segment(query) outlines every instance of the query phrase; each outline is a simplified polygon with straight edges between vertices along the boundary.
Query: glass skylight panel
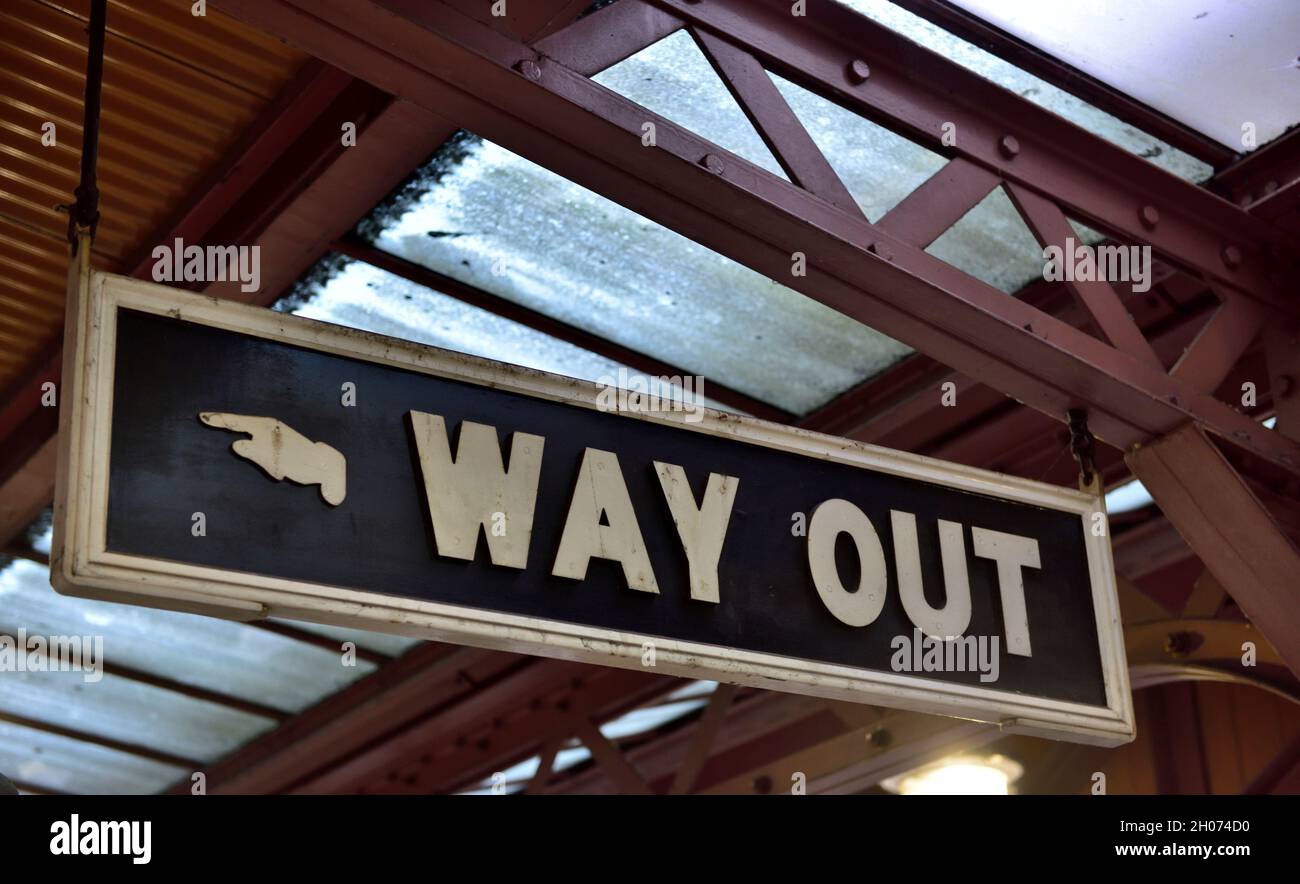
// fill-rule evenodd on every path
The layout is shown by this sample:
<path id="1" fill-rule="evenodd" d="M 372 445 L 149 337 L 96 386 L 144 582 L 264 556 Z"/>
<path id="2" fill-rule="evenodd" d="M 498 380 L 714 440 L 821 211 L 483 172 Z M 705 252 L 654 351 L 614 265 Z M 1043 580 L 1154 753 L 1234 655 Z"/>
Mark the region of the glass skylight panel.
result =
<path id="1" fill-rule="evenodd" d="M 672 121 L 780 177 L 787 177 L 694 40 L 686 30 L 680 30 L 593 77 L 595 81 L 667 119 Z"/>
<path id="2" fill-rule="evenodd" d="M 616 382 L 621 378 L 641 375 L 617 362 L 555 338 L 513 320 L 430 289 L 360 261 L 349 261 L 326 281 L 314 288 L 304 303 L 292 309 L 293 314 L 533 369 L 601 383 Z M 359 644 L 379 650 L 376 641 L 393 647 L 392 637 L 379 637 L 374 633 L 330 627 L 329 635 L 349 633 Z M 701 404 L 714 409 L 737 411 L 710 398 L 706 382 Z M 658 395 L 671 395 L 671 388 L 655 380 L 648 390 Z"/>
<path id="3" fill-rule="evenodd" d="M 289 713 L 300 712 L 376 669 L 375 664 L 362 660 L 346 667 L 338 653 L 234 621 L 64 596 L 53 591 L 46 566 L 17 559 L 0 570 L 0 635 L 74 638 L 102 641 L 102 662 L 221 693 Z M 0 675 L 0 713 L 205 762 L 222 757 L 276 726 L 275 720 L 120 676 L 79 671 L 7 671 Z M 176 782 L 186 771 L 79 740 L 0 720 L 0 771 L 40 789 L 81 793 L 153 792 Z M 339 629 L 335 633 L 394 656 L 418 643 L 416 639 Z M 49 528 L 33 538 L 37 549 L 49 550 Z"/>
<path id="4" fill-rule="evenodd" d="M 87 672 L 69 671 L 65 672 L 6 672 L 0 680 L 0 712 L 157 750 L 202 762 L 212 762 L 274 726 L 275 721 L 109 674 L 96 683 L 86 683 Z"/>
<path id="5" fill-rule="evenodd" d="M 534 369 L 592 380 L 617 373 L 617 363 L 508 319 L 361 262 L 350 262 L 318 290 L 295 314 Z"/>
<path id="6" fill-rule="evenodd" d="M 1124 122 L 1083 100 L 938 27 L 887 0 L 837 0 L 842 4 L 989 80 L 1184 179 L 1198 182 L 1207 179 L 1214 172 L 1210 166 L 1159 139 Z M 1043 15 L 1055 15 L 1058 4 L 1039 4 Z M 1141 6 L 1136 2 L 1105 4 L 1110 9 Z M 1189 99 L 1200 100 L 1196 89 L 1186 92 Z M 988 5 L 1003 5 L 1001 0 L 989 0 Z M 1185 89 L 1187 81 L 1179 80 L 1179 88 Z"/>
<path id="7" fill-rule="evenodd" d="M 471 145 L 463 162 L 443 174 L 376 238 L 378 247 L 705 378 L 705 394 L 709 378 L 796 414 L 806 413 L 912 352 L 904 345 L 487 141 Z M 517 348 L 513 356 L 497 355 L 513 342 L 493 343 L 493 335 L 456 329 L 455 317 L 468 315 L 467 307 L 455 306 L 457 312 L 422 340 L 444 346 L 449 335 L 478 334 L 480 340 L 450 347 L 575 376 L 591 377 L 591 358 L 542 365 Z M 416 293 L 397 287 L 375 294 L 386 305 L 373 308 L 380 314 Z"/>
<path id="8" fill-rule="evenodd" d="M 21 628 L 31 635 L 103 636 L 105 656 L 109 662 L 257 702 L 283 711 L 298 712 L 374 669 L 373 664 L 358 660 L 355 668 L 342 666 L 341 655 L 237 622 L 207 617 L 58 595 L 49 584 L 47 568 L 27 561 L 18 561 L 0 573 L 0 634 L 13 635 Z"/>
<path id="9" fill-rule="evenodd" d="M 350 641 L 362 648 L 392 657 L 400 656 L 404 652 L 421 643 L 419 639 L 333 625 L 294 621 L 280 621 L 299 630 L 336 639 L 339 643 Z M 358 660 L 358 677 L 372 671 L 373 667 Z"/>
<path id="10" fill-rule="evenodd" d="M 870 221 L 875 222 L 947 163 L 947 159 L 820 96 L 774 74 L 768 74 L 823 154 Z"/>
<path id="11" fill-rule="evenodd" d="M 1044 265 L 1043 250 L 1001 187 L 997 187 L 930 245 L 926 251 L 1004 292 L 1014 293 L 1033 280 L 1042 278 Z"/>
<path id="12" fill-rule="evenodd" d="M 601 725 L 600 730 L 605 737 L 611 740 L 616 740 L 648 732 L 687 715 L 707 705 L 708 699 L 686 699 L 679 702 L 662 704 L 634 709 L 611 721 Z"/>
<path id="13" fill-rule="evenodd" d="M 1054 57 L 1239 152 L 1248 152 L 1270 141 L 1300 121 L 1300 45 L 1300 4 L 1293 0 L 1200 0 L 1145 0 L 1117 3 L 1112 0 L 1074 0 L 1068 3 L 1044 3 L 1039 0 L 954 0 L 955 4 Z M 1253 144 L 1242 140 L 1250 124 Z"/>
<path id="14" fill-rule="evenodd" d="M 36 789 L 77 794 L 148 794 L 158 792 L 187 777 L 191 771 L 94 744 L 0 721 L 0 771 L 13 780 Z"/>

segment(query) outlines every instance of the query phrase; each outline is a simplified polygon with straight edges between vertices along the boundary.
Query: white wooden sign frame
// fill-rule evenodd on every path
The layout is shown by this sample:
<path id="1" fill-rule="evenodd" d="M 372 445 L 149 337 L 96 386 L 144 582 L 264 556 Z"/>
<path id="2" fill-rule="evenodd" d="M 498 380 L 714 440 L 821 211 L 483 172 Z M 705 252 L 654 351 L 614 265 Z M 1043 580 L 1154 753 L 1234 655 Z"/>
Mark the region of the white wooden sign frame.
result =
<path id="1" fill-rule="evenodd" d="M 682 412 L 624 414 L 625 419 L 673 424 L 683 431 L 716 435 L 1077 515 L 1086 545 L 1106 699 L 1105 708 L 994 689 L 575 624 L 110 552 L 105 546 L 117 308 L 124 307 L 320 351 L 595 409 L 597 385 L 507 365 L 87 269 L 83 263 L 70 277 L 59 445 L 59 476 L 50 580 L 61 593 L 247 620 L 274 616 L 335 624 L 449 642 L 636 669 L 640 668 L 644 642 L 655 643 L 656 671 L 998 723 L 1007 731 L 1102 745 L 1117 745 L 1133 738 L 1133 710 L 1109 541 L 1089 529 L 1103 502 L 1090 494 L 752 419 L 706 412 L 699 423 L 686 422 Z"/>

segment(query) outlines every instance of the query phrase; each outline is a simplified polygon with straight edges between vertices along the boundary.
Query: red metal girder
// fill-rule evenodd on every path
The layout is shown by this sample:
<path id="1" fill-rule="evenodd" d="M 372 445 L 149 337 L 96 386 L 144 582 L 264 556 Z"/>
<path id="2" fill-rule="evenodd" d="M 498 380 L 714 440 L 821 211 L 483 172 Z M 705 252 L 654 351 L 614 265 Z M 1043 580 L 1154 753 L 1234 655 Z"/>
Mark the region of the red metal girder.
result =
<path id="1" fill-rule="evenodd" d="M 273 101 L 265 107 L 236 144 L 231 147 L 220 164 L 208 173 L 172 217 L 125 262 L 127 274 L 146 279 L 154 262 L 151 256 L 154 245 L 179 237 L 191 244 L 199 244 L 206 235 L 335 101 L 354 80 L 351 76 L 316 59 L 309 59 Z"/>
<path id="2" fill-rule="evenodd" d="M 859 205 L 827 160 L 757 59 L 712 33 L 693 30 L 692 34 L 715 70 L 759 135 L 792 181 L 812 193 L 851 213 L 862 214 Z"/>
<path id="3" fill-rule="evenodd" d="M 655 7 L 640 3 L 628 4 L 619 2 L 603 8 L 592 14 L 537 42 L 534 46 L 539 53 L 560 61 L 572 69 L 589 77 L 631 56 L 684 26 L 681 19 Z"/>
<path id="4" fill-rule="evenodd" d="M 1000 182 L 998 177 L 980 166 L 959 157 L 951 160 L 887 212 L 877 224 L 881 229 L 919 248 L 926 248 L 970 210 L 985 198 Z"/>
<path id="5" fill-rule="evenodd" d="M 53 345 L 46 356 L 38 361 L 36 367 L 17 383 L 12 386 L 5 397 L 0 400 L 0 450 L 7 446 L 10 439 L 38 408 L 42 408 L 43 385 L 48 382 L 58 383 L 61 375 L 62 352 L 60 346 Z M 8 475 L 0 463 L 0 482 Z"/>
<path id="6" fill-rule="evenodd" d="M 1134 582 L 1143 581 L 1148 577 L 1192 557 L 1191 550 L 1172 524 L 1166 518 L 1158 517 L 1139 525 L 1114 534 L 1112 544 L 1116 573 Z"/>
<path id="7" fill-rule="evenodd" d="M 1172 375 L 1207 391 L 1216 390 L 1238 362 L 1262 329 L 1265 319 L 1264 313 L 1256 303 L 1240 297 L 1231 297 L 1215 311 L 1171 371 Z"/>
<path id="8" fill-rule="evenodd" d="M 1209 794 L 1209 776 L 1205 766 L 1205 750 L 1202 744 L 1202 728 L 1196 704 L 1196 688 L 1193 683 L 1164 684 L 1157 689 L 1145 691 L 1143 697 L 1153 744 L 1161 748 L 1153 754 L 1157 791 L 1161 794 Z"/>
<path id="9" fill-rule="evenodd" d="M 1267 764 L 1243 790 L 1242 794 L 1256 795 L 1269 794 L 1294 794 L 1300 791 L 1300 738 L 1295 738 Z"/>
<path id="10" fill-rule="evenodd" d="M 1159 252 L 1291 313 L 1298 305 L 1269 278 L 1270 246 L 1285 242 L 1275 229 L 1220 197 L 1179 178 L 831 0 L 808 0 L 806 17 L 792 18 L 787 0 L 651 0 L 657 4 L 754 52 L 773 69 L 946 155 L 960 155 L 1059 202 L 1075 218 L 1124 239 L 1151 244 Z M 859 84 L 846 71 L 852 61 L 862 60 L 870 67 L 870 77 Z M 1138 215 L 1145 205 L 1155 207 L 1161 218 L 1153 230 L 1143 226 Z M 956 124 L 956 144 L 946 147 L 941 140 L 944 122 Z M 1222 252 L 1231 244 L 1243 256 L 1237 266 L 1228 267 Z M 1015 152 L 1003 148 L 1008 135 L 1016 141 Z"/>
<path id="11" fill-rule="evenodd" d="M 1128 454 L 1128 464 L 1199 558 L 1273 645 L 1293 672 L 1300 672 L 1300 586 L 1295 575 L 1300 574 L 1300 552 L 1228 460 L 1197 426 L 1189 426 L 1154 443 L 1139 447 Z"/>
<path id="12" fill-rule="evenodd" d="M 591 5 L 592 0 L 446 0 L 462 13 L 510 37 L 530 42 L 538 37 L 570 22 Z"/>
<path id="13" fill-rule="evenodd" d="M 55 468 L 57 449 L 55 440 L 52 436 L 30 454 L 20 468 L 0 480 L 0 548 L 7 546 L 11 540 L 21 534 L 49 504 L 53 497 L 55 482 Z"/>
<path id="14" fill-rule="evenodd" d="M 1158 367 L 1162 367 L 1159 359 L 1122 303 L 1116 290 L 1107 279 L 1075 280 L 1067 278 L 1065 284 L 1106 339 L 1120 350 Z M 1075 259 L 1069 253 L 1069 245 L 1077 235 L 1060 208 L 1050 200 L 1016 185 L 1007 185 L 1005 189 L 1012 202 L 1039 243 L 1044 248 L 1055 246 L 1063 252 L 1063 262 Z"/>
<path id="15" fill-rule="evenodd" d="M 333 157 L 333 162 L 287 205 L 281 204 L 280 214 L 262 232 L 256 241 L 262 250 L 262 303 L 267 303 L 287 291 L 312 265 L 328 252 L 332 243 L 349 232 L 372 208 L 404 180 L 410 171 L 426 161 L 457 128 L 452 124 L 411 103 L 394 100 L 375 115 L 356 144 Z M 207 294 L 239 300 L 249 299 L 236 281 L 211 283 L 205 290 Z"/>
<path id="16" fill-rule="evenodd" d="M 946 0 L 890 0 L 895 4 L 933 22 L 946 30 L 1079 97 L 1116 117 L 1158 137 L 1170 145 L 1198 158 L 1218 169 L 1232 161 L 1236 155 L 1232 150 L 1124 93 L 998 28 Z"/>
<path id="17" fill-rule="evenodd" d="M 1277 431 L 1293 439 L 1300 440 L 1300 323 L 1293 322 L 1285 324 L 1272 324 L 1266 327 L 1264 336 L 1270 384 L 1277 416 Z"/>
<path id="18" fill-rule="evenodd" d="M 724 726 L 718 736 L 708 757 L 715 757 L 744 744 L 761 744 L 763 738 L 788 726 L 825 713 L 826 701 L 805 696 L 766 691 L 755 691 L 739 697 L 728 708 Z M 681 766 L 700 727 L 699 718 L 679 724 L 654 739 L 624 749 L 627 758 L 659 792 L 665 791 Z M 556 778 L 544 791 L 550 794 L 611 794 L 614 787 L 595 766 Z M 805 731 L 807 739 L 812 740 L 817 734 L 811 729 Z"/>
<path id="19" fill-rule="evenodd" d="M 529 664 L 522 657 L 496 652 L 426 642 L 385 665 L 205 769 L 210 793 L 237 794 L 282 792 L 328 768 L 340 759 L 369 747 L 380 734 L 394 730 L 433 710 L 447 708 L 472 694 L 481 680 L 490 681 Z M 171 792 L 188 793 L 190 785 L 188 776 L 174 786 Z"/>
<path id="20" fill-rule="evenodd" d="M 1253 211 L 1256 203 L 1283 186 L 1300 179 L 1300 129 L 1294 129 L 1268 143 L 1218 174 L 1209 184 L 1211 190 L 1240 205 L 1249 205 Z"/>
<path id="21" fill-rule="evenodd" d="M 492 139 L 776 279 L 787 277 L 790 243 L 802 244 L 809 254 L 809 276 L 790 280 L 795 288 L 898 339 L 935 354 L 963 372 L 1059 419 L 1070 407 L 1087 407 L 1093 432 L 1122 449 L 1195 420 L 1288 468 L 1300 468 L 1300 448 L 1206 395 L 973 278 L 719 148 L 441 4 L 423 5 L 407 0 L 346 4 L 333 0 L 302 9 L 284 0 L 255 4 L 246 0 L 221 0 L 222 8 L 404 97 L 452 117 Z M 658 148 L 650 151 L 640 144 L 641 124 L 648 119 L 658 120 Z M 702 159 L 727 157 L 706 169 Z M 392 13 L 386 6 L 399 8 L 416 20 Z"/>
<path id="22" fill-rule="evenodd" d="M 268 166 L 256 185 L 247 188 L 238 200 L 232 203 L 204 237 L 205 241 L 220 244 L 256 242 L 264 231 L 294 203 L 300 195 L 345 153 L 357 148 L 342 145 L 342 127 L 346 122 L 355 125 L 357 144 L 368 137 L 369 127 L 389 105 L 391 97 L 364 81 L 351 80 L 300 132 L 299 136 Z"/>
<path id="23" fill-rule="evenodd" d="M 557 660 L 535 660 L 489 685 L 482 686 L 445 710 L 435 711 L 394 730 L 386 739 L 334 763 L 295 787 L 295 792 L 316 794 L 355 791 L 363 786 L 369 791 L 424 792 L 448 791 L 467 786 L 521 759 L 553 733 L 567 731 L 568 711 L 539 700 L 554 693 L 586 704 L 586 713 L 602 717 L 624 709 L 651 694 L 671 689 L 678 681 L 649 671 L 616 670 Z"/>

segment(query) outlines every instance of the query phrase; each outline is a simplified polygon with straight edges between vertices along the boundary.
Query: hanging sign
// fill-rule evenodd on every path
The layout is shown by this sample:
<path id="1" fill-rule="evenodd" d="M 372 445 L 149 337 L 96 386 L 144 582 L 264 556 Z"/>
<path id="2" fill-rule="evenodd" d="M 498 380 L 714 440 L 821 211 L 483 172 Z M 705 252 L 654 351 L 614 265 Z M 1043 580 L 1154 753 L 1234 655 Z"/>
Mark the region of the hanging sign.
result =
<path id="1" fill-rule="evenodd" d="M 1008 730 L 1111 745 L 1132 738 L 1132 712 L 1110 551 L 1099 499 L 1083 493 L 713 411 L 670 397 L 642 396 L 124 278 L 90 273 L 72 285 L 61 431 L 61 467 L 52 580 L 60 592 L 245 619 L 278 615 L 461 643 L 999 722 Z"/>

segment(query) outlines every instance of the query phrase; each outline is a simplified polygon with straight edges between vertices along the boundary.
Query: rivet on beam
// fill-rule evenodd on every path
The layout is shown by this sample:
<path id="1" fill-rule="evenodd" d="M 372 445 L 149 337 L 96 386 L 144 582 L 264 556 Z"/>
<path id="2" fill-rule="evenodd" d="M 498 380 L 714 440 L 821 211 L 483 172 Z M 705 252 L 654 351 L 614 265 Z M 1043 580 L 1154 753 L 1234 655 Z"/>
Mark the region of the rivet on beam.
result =
<path id="1" fill-rule="evenodd" d="M 519 62 L 515 65 L 515 69 L 526 78 L 533 81 L 540 81 L 542 75 L 540 67 L 535 60 L 525 59 Z"/>
<path id="2" fill-rule="evenodd" d="M 847 75 L 852 82 L 860 84 L 866 81 L 870 76 L 870 70 L 869 66 L 864 60 L 856 59 L 849 64 L 847 70 Z"/>
<path id="3" fill-rule="evenodd" d="M 1013 135 L 1004 135 L 999 142 L 999 149 L 1003 156 L 1009 159 L 1017 156 L 1020 151 L 1020 146 L 1018 141 Z"/>
<path id="4" fill-rule="evenodd" d="M 1242 255 L 1240 249 L 1233 245 L 1226 245 L 1222 248 L 1221 255 L 1224 264 L 1228 267 L 1234 269 L 1240 266 L 1242 262 Z"/>
<path id="5" fill-rule="evenodd" d="M 701 159 L 701 164 L 710 171 L 716 174 L 721 174 L 725 168 L 721 158 L 714 154 L 709 154 Z"/>
<path id="6" fill-rule="evenodd" d="M 1153 229 L 1159 223 L 1160 217 L 1158 210 L 1153 205 L 1144 205 L 1139 212 L 1139 218 L 1143 226 L 1148 229 Z"/>

